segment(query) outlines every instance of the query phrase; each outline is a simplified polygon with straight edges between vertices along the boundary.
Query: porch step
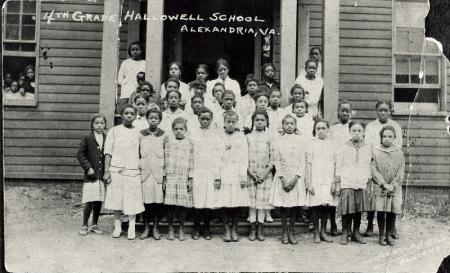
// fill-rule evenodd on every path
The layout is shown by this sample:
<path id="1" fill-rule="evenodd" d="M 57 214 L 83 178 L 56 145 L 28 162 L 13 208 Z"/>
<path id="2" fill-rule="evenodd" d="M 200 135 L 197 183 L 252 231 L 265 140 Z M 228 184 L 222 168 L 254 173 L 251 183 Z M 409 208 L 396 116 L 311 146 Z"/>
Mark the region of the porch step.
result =
<path id="1" fill-rule="evenodd" d="M 280 221 L 275 221 L 272 223 L 264 223 L 265 231 L 265 235 L 280 235 L 282 232 L 282 226 Z M 309 230 L 309 222 L 299 222 L 295 224 L 295 233 L 307 233 Z M 223 234 L 223 227 L 221 223 L 211 222 L 210 227 L 210 232 L 213 234 Z M 238 233 L 243 236 L 249 233 L 249 222 L 240 222 L 238 225 Z M 185 222 L 185 233 L 191 234 L 193 230 L 193 222 Z M 168 230 L 168 223 L 160 223 L 160 232 L 163 234 L 167 234 Z M 136 225 L 136 229 L 139 233 L 143 231 L 144 227 L 143 223 L 137 222 Z M 128 223 L 123 221 L 122 226 L 123 230 L 127 230 Z M 174 226 L 177 231 L 179 225 L 176 221 L 174 224 Z M 202 232 L 202 226 L 201 229 Z"/>

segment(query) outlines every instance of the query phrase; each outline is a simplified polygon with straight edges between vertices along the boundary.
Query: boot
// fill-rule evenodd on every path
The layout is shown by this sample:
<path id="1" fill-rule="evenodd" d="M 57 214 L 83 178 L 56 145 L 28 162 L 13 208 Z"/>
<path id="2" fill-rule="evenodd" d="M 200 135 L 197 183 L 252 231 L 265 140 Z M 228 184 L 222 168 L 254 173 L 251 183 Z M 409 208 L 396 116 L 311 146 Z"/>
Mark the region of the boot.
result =
<path id="1" fill-rule="evenodd" d="M 288 240 L 290 244 L 294 245 L 298 244 L 298 242 L 295 235 L 294 229 L 292 228 L 288 234 Z"/>
<path id="2" fill-rule="evenodd" d="M 236 230 L 237 228 L 234 224 L 231 229 L 231 240 L 234 242 L 238 242 L 240 238 L 239 235 L 238 235 Z"/>
<path id="3" fill-rule="evenodd" d="M 368 211 L 367 214 L 368 223 L 366 231 L 363 235 L 365 237 L 372 237 L 373 235 L 373 227 L 374 213 L 376 212 L 372 211 Z"/>
<path id="4" fill-rule="evenodd" d="M 368 225 L 366 232 L 362 235 L 365 237 L 372 237 L 373 235 L 373 223 L 372 225 Z"/>
<path id="5" fill-rule="evenodd" d="M 383 246 L 386 246 L 385 238 L 385 234 L 384 230 L 380 230 L 379 233 L 379 238 L 378 243 Z"/>
<path id="6" fill-rule="evenodd" d="M 149 237 L 150 233 L 150 229 L 148 225 L 146 225 L 144 230 L 143 233 L 138 237 L 142 240 L 143 240 Z"/>
<path id="7" fill-rule="evenodd" d="M 320 244 L 320 234 L 319 229 L 318 227 L 314 227 L 314 243 L 318 244 L 319 242 Z"/>
<path id="8" fill-rule="evenodd" d="M 288 244 L 289 242 L 288 236 L 288 232 L 287 228 L 283 228 L 282 233 L 282 238 L 281 240 L 282 244 Z"/>
<path id="9" fill-rule="evenodd" d="M 342 215 L 342 232 L 340 240 L 339 244 L 340 243 L 342 245 L 347 245 L 348 243 L 348 218 L 347 220 L 348 216 L 346 215 Z"/>
<path id="10" fill-rule="evenodd" d="M 322 241 L 329 242 L 329 243 L 333 242 L 328 236 L 326 233 L 326 226 L 322 226 L 320 233 L 320 240 Z"/>
<path id="11" fill-rule="evenodd" d="M 160 236 L 159 230 L 157 225 L 154 225 L 153 230 L 153 236 L 154 240 L 160 240 L 161 238 L 161 234 Z"/>
<path id="12" fill-rule="evenodd" d="M 204 236 L 206 240 L 211 240 L 211 236 L 209 222 L 210 221 L 206 222 L 205 221 L 204 230 Z"/>
<path id="13" fill-rule="evenodd" d="M 179 228 L 179 240 L 181 241 L 185 241 L 186 239 L 186 237 L 184 232 L 184 228 L 185 227 L 181 226 Z"/>
<path id="14" fill-rule="evenodd" d="M 255 241 L 256 239 L 256 223 L 254 222 L 252 223 L 250 223 L 250 232 L 248 238 L 251 241 Z"/>
<path id="15" fill-rule="evenodd" d="M 223 241 L 226 242 L 231 242 L 232 238 L 231 240 L 231 237 L 230 229 L 227 223 L 225 226 L 224 224 L 224 230 Z"/>
<path id="16" fill-rule="evenodd" d="M 395 242 L 391 235 L 392 234 L 386 233 L 386 241 L 387 245 L 392 246 L 394 246 Z"/>
<path id="17" fill-rule="evenodd" d="M 264 227 L 263 223 L 258 223 L 257 238 L 259 241 L 263 241 L 265 240 L 264 231 Z"/>
<path id="18" fill-rule="evenodd" d="M 173 226 L 169 226 L 168 235 L 167 239 L 169 240 L 173 240 L 175 239 L 174 228 Z"/>
<path id="19" fill-rule="evenodd" d="M 337 230 L 337 226 L 336 223 L 331 222 L 331 226 L 330 233 L 331 236 L 338 236 L 339 234 Z"/>
<path id="20" fill-rule="evenodd" d="M 354 230 L 353 233 L 352 237 L 352 241 L 362 244 L 366 244 L 367 243 L 363 238 L 360 233 L 356 230 Z"/>

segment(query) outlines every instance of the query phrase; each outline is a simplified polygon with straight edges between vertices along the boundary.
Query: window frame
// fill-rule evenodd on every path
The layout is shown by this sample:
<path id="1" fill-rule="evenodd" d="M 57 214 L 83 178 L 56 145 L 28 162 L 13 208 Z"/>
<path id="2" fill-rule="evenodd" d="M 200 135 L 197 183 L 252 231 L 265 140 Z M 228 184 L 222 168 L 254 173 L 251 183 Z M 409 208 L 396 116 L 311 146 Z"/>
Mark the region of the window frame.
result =
<path id="1" fill-rule="evenodd" d="M 420 29 L 424 32 L 424 28 L 410 27 L 401 27 L 393 26 L 393 35 L 392 66 L 392 101 L 394 105 L 395 114 L 400 115 L 407 115 L 412 114 L 426 116 L 440 116 L 447 115 L 446 109 L 447 91 L 447 83 L 446 79 L 447 75 L 447 65 L 443 56 L 442 52 L 434 53 L 407 52 L 397 51 L 397 29 L 407 29 L 411 30 L 416 29 Z M 408 83 L 396 83 L 396 74 L 397 70 L 396 63 L 397 58 L 401 58 L 402 57 L 410 59 L 416 56 L 419 56 L 423 58 L 430 58 L 437 59 L 438 67 L 438 83 L 432 84 Z M 437 89 L 438 89 L 438 102 L 434 103 L 414 103 L 414 106 L 410 109 L 412 102 L 395 102 L 394 98 L 395 92 L 398 88 Z M 424 70 L 424 78 L 426 75 L 426 67 Z M 409 68 L 408 75 L 412 75 Z M 424 43 L 426 43 L 425 36 L 424 37 Z"/>
<path id="2" fill-rule="evenodd" d="M 2 56 L 2 69 L 4 72 L 4 57 L 30 57 L 35 59 L 35 95 L 33 100 L 14 100 L 3 98 L 5 106 L 37 106 L 37 100 L 39 89 L 39 49 L 40 35 L 41 13 L 41 0 L 36 0 L 36 9 L 35 40 L 24 40 L 20 39 L 16 40 L 5 39 L 6 33 L 6 21 L 7 9 L 2 14 Z M 24 51 L 17 51 L 5 50 L 5 43 L 18 43 L 22 44 L 31 43 L 35 44 L 35 50 L 23 52 Z M 28 0 L 18 0 L 21 2 L 19 16 L 21 23 L 21 19 L 23 12 L 23 2 Z M 21 28 L 19 28 L 21 35 Z"/>

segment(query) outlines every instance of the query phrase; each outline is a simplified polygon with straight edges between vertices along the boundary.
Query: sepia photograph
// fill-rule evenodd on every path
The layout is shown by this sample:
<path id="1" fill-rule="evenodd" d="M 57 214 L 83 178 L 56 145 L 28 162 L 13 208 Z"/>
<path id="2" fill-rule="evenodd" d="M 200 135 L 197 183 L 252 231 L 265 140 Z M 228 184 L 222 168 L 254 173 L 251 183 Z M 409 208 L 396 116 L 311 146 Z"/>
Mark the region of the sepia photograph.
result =
<path id="1" fill-rule="evenodd" d="M 7 0 L 2 2 L 1 71 L 2 87 L 3 227 L 3 269 L 10 272 L 446 272 L 450 270 L 450 0 Z"/>

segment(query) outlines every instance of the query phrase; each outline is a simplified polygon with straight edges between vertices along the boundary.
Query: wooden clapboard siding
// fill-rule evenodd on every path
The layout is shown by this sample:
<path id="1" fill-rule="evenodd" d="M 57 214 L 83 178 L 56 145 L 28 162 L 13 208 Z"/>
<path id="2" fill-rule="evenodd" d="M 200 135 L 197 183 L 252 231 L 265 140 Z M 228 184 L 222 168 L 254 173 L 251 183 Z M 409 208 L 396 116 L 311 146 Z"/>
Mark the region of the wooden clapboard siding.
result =
<path id="1" fill-rule="evenodd" d="M 92 114 L 99 111 L 99 97 L 103 22 L 76 22 L 70 17 L 66 19 L 57 19 L 49 24 L 44 19 L 45 13 L 53 10 L 70 12 L 79 11 L 92 14 L 103 14 L 103 1 L 98 0 L 87 4 L 85 0 L 70 0 L 68 1 L 43 1 L 41 5 L 40 38 L 40 57 L 38 61 L 39 82 L 37 107 L 5 107 L 4 116 L 4 136 L 5 176 L 12 178 L 70 178 L 81 178 L 81 170 L 76 159 L 76 153 L 80 138 L 89 131 L 89 119 Z M 121 33 L 120 38 L 126 41 L 126 33 Z M 126 51 L 126 43 L 120 49 Z M 44 51 L 47 57 L 44 59 Z"/>
<path id="2" fill-rule="evenodd" d="M 310 16 L 309 21 L 309 38 L 310 44 L 309 42 L 310 47 L 318 46 L 322 48 L 323 36 L 322 24 L 323 24 L 323 0 L 299 0 L 298 3 L 300 5 L 304 5 L 308 7 Z"/>
<path id="3" fill-rule="evenodd" d="M 377 100 L 382 99 L 391 99 L 392 77 L 392 13 L 390 0 L 359 1 L 355 7 L 355 1 L 343 0 L 340 3 L 340 34 L 339 44 L 340 48 L 339 91 L 339 100 L 349 100 L 356 111 L 355 118 L 370 120 L 375 118 L 374 106 Z"/>

